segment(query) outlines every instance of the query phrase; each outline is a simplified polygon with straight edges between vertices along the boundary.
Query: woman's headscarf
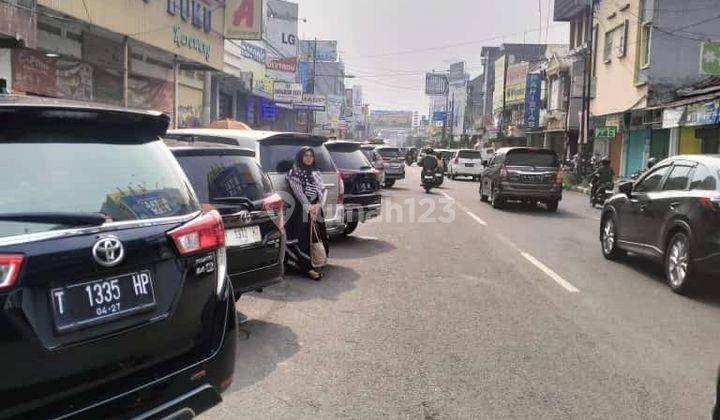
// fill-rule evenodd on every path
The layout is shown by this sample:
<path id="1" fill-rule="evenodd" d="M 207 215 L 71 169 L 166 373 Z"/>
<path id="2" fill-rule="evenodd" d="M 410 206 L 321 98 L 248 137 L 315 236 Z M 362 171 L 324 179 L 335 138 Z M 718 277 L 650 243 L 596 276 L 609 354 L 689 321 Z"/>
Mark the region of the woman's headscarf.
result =
<path id="1" fill-rule="evenodd" d="M 320 198 L 322 193 L 322 183 L 319 176 L 317 173 L 317 166 L 313 149 L 307 146 L 303 146 L 297 153 L 293 167 L 290 172 L 289 175 L 293 180 L 300 184 L 305 195 L 310 202 Z M 303 161 L 304 154 L 309 151 L 312 153 L 314 158 L 312 165 L 305 165 Z"/>

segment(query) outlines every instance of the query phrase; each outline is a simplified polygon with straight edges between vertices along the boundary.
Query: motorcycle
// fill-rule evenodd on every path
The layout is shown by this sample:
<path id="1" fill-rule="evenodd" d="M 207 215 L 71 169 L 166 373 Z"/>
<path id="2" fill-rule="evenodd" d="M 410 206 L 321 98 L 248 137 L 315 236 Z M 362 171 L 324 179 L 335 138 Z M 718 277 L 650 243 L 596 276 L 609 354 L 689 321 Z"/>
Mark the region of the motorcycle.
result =
<path id="1" fill-rule="evenodd" d="M 437 186 L 436 175 L 434 170 L 423 169 L 421 176 L 421 182 L 423 187 L 428 194 L 432 188 Z"/>
<path id="2" fill-rule="evenodd" d="M 590 205 L 594 208 L 598 205 L 604 205 L 605 201 L 613 195 L 614 186 L 612 182 L 605 182 L 598 185 L 598 180 L 595 176 L 591 183 L 591 191 L 594 190 L 595 192 L 590 197 Z"/>

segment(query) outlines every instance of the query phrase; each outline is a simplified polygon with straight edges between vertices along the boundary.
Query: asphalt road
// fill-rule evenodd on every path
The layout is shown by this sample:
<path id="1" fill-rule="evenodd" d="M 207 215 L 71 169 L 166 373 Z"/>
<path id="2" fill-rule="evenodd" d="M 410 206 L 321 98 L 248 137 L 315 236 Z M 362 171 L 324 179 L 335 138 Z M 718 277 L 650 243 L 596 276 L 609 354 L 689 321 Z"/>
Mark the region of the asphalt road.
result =
<path id="1" fill-rule="evenodd" d="M 662 269 L 632 256 L 617 264 L 603 259 L 598 240 L 599 210 L 591 209 L 585 196 L 567 192 L 557 213 L 517 206 L 500 212 L 479 201 L 476 182 L 446 180 L 444 186 L 427 195 L 420 189 L 418 167 L 411 167 L 407 179 L 386 192 L 382 219 L 361 226 L 352 238 L 332 242 L 331 264 L 322 283 L 290 275 L 285 283 L 258 294 L 243 296 L 236 308 L 251 319 L 242 328 L 235 379 L 222 404 L 208 413 L 205 418 L 295 419 L 300 418 L 563 418 L 674 419 L 708 418 L 714 401 L 713 384 L 720 360 L 720 291 L 713 287 L 690 299 L 673 294 L 663 283 Z"/>

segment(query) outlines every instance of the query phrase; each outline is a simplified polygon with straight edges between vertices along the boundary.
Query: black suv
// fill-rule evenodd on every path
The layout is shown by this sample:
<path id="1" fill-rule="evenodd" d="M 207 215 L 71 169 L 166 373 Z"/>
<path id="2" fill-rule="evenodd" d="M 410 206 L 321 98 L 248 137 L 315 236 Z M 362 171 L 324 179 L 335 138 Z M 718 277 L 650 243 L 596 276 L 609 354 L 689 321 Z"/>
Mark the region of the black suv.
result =
<path id="1" fill-rule="evenodd" d="M 219 144 L 196 142 L 190 146 L 185 142 L 166 140 L 176 158 L 187 175 L 201 203 L 211 205 L 221 213 L 225 226 L 229 276 L 232 282 L 236 301 L 245 292 L 261 290 L 282 280 L 285 249 L 285 237 L 282 218 L 283 206 L 282 198 L 273 189 L 271 182 L 256 160 L 254 151 L 237 147 Z"/>
<path id="2" fill-rule="evenodd" d="M 664 160 L 656 165 L 635 183 L 627 182 L 619 186 L 621 192 L 607 201 L 602 212 L 600 236 L 603 255 L 610 260 L 620 258 L 629 250 L 664 264 L 667 283 L 674 292 L 683 293 L 690 291 L 702 273 L 716 275 L 720 272 L 720 241 L 718 237 L 720 222 L 720 195 L 718 175 L 720 170 L 720 156 L 707 155 L 703 156 L 680 155 Z"/>
<path id="3" fill-rule="evenodd" d="M 0 358 L 10 364 L 0 380 L 0 418 L 78 418 L 157 417 L 200 412 L 222 401 L 220 394 L 230 386 L 233 376 L 237 333 L 232 287 L 226 276 L 223 223 L 217 211 L 203 212 L 184 174 L 160 138 L 169 124 L 167 115 L 53 100 L 0 95 L 0 278 Z"/>
<path id="4" fill-rule="evenodd" d="M 345 218 L 346 224 L 342 235 L 350 235 L 357 227 L 360 222 L 364 222 L 379 215 L 381 204 L 381 196 L 379 192 L 380 185 L 377 176 L 377 172 L 365 156 L 359 143 L 344 141 L 337 141 L 325 143 L 344 183 L 344 194 L 343 202 L 345 210 Z"/>
<path id="5" fill-rule="evenodd" d="M 482 201 L 490 199 L 494 208 L 501 208 L 509 200 L 521 201 L 530 204 L 541 202 L 546 204 L 548 211 L 553 212 L 557 211 L 559 202 L 562 198 L 562 179 L 560 175 L 560 162 L 558 156 L 554 151 L 546 149 L 523 147 L 499 148 L 482 172 L 479 194 Z"/>

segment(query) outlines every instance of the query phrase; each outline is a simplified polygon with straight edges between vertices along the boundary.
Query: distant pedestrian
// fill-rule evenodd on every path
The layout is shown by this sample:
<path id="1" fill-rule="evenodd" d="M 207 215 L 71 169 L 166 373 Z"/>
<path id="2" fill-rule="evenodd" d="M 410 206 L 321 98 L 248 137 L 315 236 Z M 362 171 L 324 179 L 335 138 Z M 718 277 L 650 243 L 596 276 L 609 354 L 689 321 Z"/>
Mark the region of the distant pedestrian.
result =
<path id="1" fill-rule="evenodd" d="M 295 200 L 295 206 L 286 225 L 286 231 L 289 244 L 287 248 L 287 258 L 288 264 L 313 280 L 319 281 L 322 277 L 318 267 L 313 266 L 311 256 L 311 244 L 321 242 L 328 256 L 329 250 L 322 206 L 325 201 L 326 196 L 320 174 L 316 167 L 315 156 L 312 148 L 306 146 L 300 149 L 296 156 L 295 162 L 287 177 L 288 182 Z"/>

